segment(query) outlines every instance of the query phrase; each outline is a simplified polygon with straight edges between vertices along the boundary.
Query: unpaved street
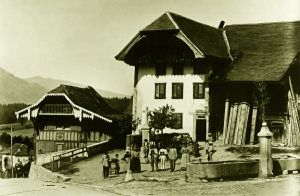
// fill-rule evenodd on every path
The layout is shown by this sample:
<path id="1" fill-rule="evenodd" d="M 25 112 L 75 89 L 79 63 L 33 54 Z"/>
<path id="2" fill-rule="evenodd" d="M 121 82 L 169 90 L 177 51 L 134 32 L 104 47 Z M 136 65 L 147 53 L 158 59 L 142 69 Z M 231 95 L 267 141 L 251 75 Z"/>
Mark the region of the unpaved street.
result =
<path id="1" fill-rule="evenodd" d="M 300 195 L 300 174 L 291 174 L 284 176 L 279 176 L 269 179 L 260 180 L 256 178 L 231 181 L 208 181 L 197 179 L 186 179 L 184 171 L 180 171 L 179 168 L 180 160 L 176 162 L 177 171 L 172 173 L 168 170 L 155 172 L 150 172 L 150 164 L 142 164 L 142 172 L 133 174 L 134 181 L 124 183 L 125 174 L 123 171 L 123 165 L 121 161 L 121 172 L 120 176 L 116 176 L 112 175 L 109 179 L 101 179 L 101 172 L 100 155 L 75 164 L 67 170 L 63 171 L 66 175 L 71 176 L 71 181 L 68 183 L 79 183 L 88 186 L 95 186 L 105 192 L 118 194 L 121 195 L 270 195 L 274 196 L 279 195 Z M 110 154 L 114 154 L 116 152 L 110 152 Z M 169 168 L 168 163 L 166 168 Z"/>

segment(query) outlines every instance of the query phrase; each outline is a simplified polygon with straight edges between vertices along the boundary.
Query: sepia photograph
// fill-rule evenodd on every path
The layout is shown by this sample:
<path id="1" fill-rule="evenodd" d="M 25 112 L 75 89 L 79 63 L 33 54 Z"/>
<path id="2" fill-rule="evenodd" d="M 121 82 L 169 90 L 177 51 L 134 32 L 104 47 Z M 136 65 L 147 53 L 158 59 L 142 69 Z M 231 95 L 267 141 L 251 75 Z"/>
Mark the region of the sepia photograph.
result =
<path id="1" fill-rule="evenodd" d="M 195 195 L 300 196 L 300 0 L 77 0 L 0 0 L 0 196 L 54 196 L 88 196 L 101 195 L 142 196 L 147 195 L 170 196 Z"/>

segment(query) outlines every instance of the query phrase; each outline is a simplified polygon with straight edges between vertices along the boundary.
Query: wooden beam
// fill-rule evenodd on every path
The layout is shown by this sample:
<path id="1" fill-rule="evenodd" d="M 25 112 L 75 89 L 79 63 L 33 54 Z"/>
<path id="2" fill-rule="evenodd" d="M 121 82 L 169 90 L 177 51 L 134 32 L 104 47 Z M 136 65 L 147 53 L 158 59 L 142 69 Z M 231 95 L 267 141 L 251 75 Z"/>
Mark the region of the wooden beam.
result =
<path id="1" fill-rule="evenodd" d="M 229 138 L 230 128 L 231 127 L 232 119 L 233 110 L 234 106 L 232 105 L 231 104 L 230 109 L 229 117 L 228 124 L 226 134 L 225 141 L 225 145 L 228 145 L 229 144 L 229 140 L 228 142 Z"/>
<path id="2" fill-rule="evenodd" d="M 248 104 L 246 103 L 245 102 L 245 107 L 246 107 L 244 120 L 243 129 L 242 144 L 243 145 L 247 144 L 246 143 L 246 136 L 248 121 L 249 114 L 250 108 Z"/>
<path id="3" fill-rule="evenodd" d="M 229 101 L 230 100 L 226 99 L 225 104 L 224 118 L 223 127 L 223 143 L 225 146 L 225 141 L 226 139 L 225 140 L 227 130 L 228 122 L 228 117 L 229 113 L 228 115 L 229 109 Z"/>
<path id="4" fill-rule="evenodd" d="M 250 140 L 250 144 L 252 145 L 254 144 L 255 132 L 257 117 L 257 107 L 253 107 L 252 111 L 251 126 Z"/>
<path id="5" fill-rule="evenodd" d="M 242 104 L 239 104 L 238 107 L 237 116 L 237 120 L 234 133 L 233 143 L 235 146 L 238 142 L 237 143 L 238 135 L 240 130 L 241 118 Z"/>
<path id="6" fill-rule="evenodd" d="M 235 103 L 233 108 L 232 121 L 230 127 L 228 142 L 230 145 L 233 144 L 234 131 L 236 123 L 237 117 L 238 104 L 236 103 Z"/>

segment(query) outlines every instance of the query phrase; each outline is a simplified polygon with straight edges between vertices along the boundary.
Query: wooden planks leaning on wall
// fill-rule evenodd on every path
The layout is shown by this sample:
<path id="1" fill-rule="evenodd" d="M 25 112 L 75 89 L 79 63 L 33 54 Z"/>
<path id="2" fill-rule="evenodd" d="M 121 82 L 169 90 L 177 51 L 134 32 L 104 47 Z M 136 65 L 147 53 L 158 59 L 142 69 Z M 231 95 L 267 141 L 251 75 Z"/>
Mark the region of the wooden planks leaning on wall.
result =
<path id="1" fill-rule="evenodd" d="M 250 105 L 249 104 L 245 102 L 237 103 L 231 103 L 230 105 L 226 99 L 225 106 L 224 116 L 223 137 L 224 138 L 223 143 L 225 145 L 245 145 L 246 143 L 246 139 L 250 109 Z M 257 110 L 256 108 L 255 116 L 250 118 L 251 121 L 254 121 L 254 130 L 255 132 L 256 116 Z"/>

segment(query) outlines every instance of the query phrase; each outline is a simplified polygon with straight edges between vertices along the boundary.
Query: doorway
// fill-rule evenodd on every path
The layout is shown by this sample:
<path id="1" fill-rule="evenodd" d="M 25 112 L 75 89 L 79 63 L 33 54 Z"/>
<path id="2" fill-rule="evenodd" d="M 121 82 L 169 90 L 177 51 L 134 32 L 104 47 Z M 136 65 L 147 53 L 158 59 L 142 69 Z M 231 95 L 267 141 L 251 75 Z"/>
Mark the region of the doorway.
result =
<path id="1" fill-rule="evenodd" d="M 196 119 L 196 140 L 199 141 L 206 141 L 206 119 Z"/>
<path id="2" fill-rule="evenodd" d="M 57 144 L 57 151 L 62 151 L 63 149 L 63 144 Z"/>

